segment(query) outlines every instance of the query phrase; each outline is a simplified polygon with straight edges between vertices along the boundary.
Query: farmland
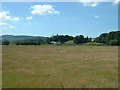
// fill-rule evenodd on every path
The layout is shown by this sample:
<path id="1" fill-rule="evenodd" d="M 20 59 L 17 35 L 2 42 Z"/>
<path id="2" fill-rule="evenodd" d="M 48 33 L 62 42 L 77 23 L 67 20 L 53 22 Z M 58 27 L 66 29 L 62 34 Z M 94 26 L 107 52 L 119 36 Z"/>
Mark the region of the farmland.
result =
<path id="1" fill-rule="evenodd" d="M 2 82 L 3 88 L 117 88 L 118 84 L 118 47 L 116 46 L 65 46 L 52 46 L 48 45 L 34 46 L 29 46 L 23 45 L 25 46 L 19 45 L 18 46 L 12 45 L 8 45 L 10 46 L 3 46 L 2 49 L 3 50 L 2 54 L 3 71 Z"/>

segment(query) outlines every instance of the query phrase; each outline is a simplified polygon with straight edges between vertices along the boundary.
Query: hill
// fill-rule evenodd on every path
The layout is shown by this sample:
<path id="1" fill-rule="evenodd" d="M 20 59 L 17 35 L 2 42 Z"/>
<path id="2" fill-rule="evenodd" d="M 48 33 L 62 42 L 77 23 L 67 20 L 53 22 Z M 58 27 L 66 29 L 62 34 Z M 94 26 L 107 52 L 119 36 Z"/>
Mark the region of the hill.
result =
<path id="1" fill-rule="evenodd" d="M 40 37 L 41 38 L 45 38 L 47 37 L 37 36 L 33 36 L 21 35 L 4 35 L 0 36 L 1 39 L 2 37 L 2 40 L 14 41 L 23 40 L 30 39 L 34 39 Z"/>
<path id="2" fill-rule="evenodd" d="M 21 35 L 4 35 L 0 36 L 0 43 L 3 39 L 3 41 L 6 40 L 10 42 L 14 42 L 20 40 L 21 40 L 34 39 L 40 37 L 41 38 L 45 38 L 47 37 L 37 36 L 33 36 Z"/>

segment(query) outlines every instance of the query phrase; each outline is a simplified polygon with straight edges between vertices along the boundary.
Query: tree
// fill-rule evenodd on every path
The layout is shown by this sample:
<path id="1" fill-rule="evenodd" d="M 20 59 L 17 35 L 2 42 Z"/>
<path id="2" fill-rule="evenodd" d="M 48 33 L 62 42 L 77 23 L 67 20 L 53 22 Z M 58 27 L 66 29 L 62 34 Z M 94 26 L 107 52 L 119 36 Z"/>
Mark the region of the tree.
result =
<path id="1" fill-rule="evenodd" d="M 39 45 L 46 43 L 42 40 L 44 39 L 39 38 L 36 40 L 36 44 Z"/>
<path id="2" fill-rule="evenodd" d="M 95 40 L 93 40 L 100 43 L 104 43 L 110 45 L 120 45 L 120 31 L 111 31 L 113 32 L 105 33 L 101 34 L 99 37 L 95 38 Z"/>
<path id="3" fill-rule="evenodd" d="M 92 40 L 92 38 L 89 38 L 87 35 L 86 39 L 83 35 L 79 35 L 79 36 L 74 37 L 74 43 L 77 44 L 85 43 L 93 41 Z"/>
<path id="4" fill-rule="evenodd" d="M 119 45 L 119 44 L 118 40 L 110 40 L 109 45 Z"/>
<path id="5" fill-rule="evenodd" d="M 5 40 L 6 41 L 2 41 L 2 45 L 9 45 L 9 41 Z"/>
<path id="6" fill-rule="evenodd" d="M 68 35 L 57 35 L 59 34 L 55 35 L 49 38 L 50 41 L 59 42 L 63 44 L 65 42 L 71 40 L 73 40 L 73 37 Z"/>
<path id="7" fill-rule="evenodd" d="M 79 36 L 74 37 L 74 43 L 76 44 L 80 44 L 85 42 L 84 36 L 83 35 L 79 35 Z"/>
<path id="8" fill-rule="evenodd" d="M 75 44 L 79 44 L 80 43 L 79 38 L 79 36 L 75 36 L 77 37 L 74 37 L 74 42 Z"/>
<path id="9" fill-rule="evenodd" d="M 100 35 L 98 39 L 98 42 L 101 43 L 107 43 L 108 41 L 108 33 L 104 33 Z"/>
<path id="10" fill-rule="evenodd" d="M 34 39 L 30 39 L 17 41 L 14 43 L 17 45 L 37 45 L 46 44 L 47 43 L 47 39 L 43 39 L 39 37 L 39 38 Z"/>

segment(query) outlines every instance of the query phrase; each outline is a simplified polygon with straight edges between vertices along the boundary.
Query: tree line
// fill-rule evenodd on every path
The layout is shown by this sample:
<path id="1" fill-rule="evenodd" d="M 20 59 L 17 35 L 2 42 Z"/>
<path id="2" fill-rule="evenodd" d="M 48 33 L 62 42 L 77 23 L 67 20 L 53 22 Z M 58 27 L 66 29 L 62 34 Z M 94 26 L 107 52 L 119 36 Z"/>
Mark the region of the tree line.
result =
<path id="1" fill-rule="evenodd" d="M 73 36 L 65 35 L 57 35 L 59 34 L 55 35 L 51 36 L 52 37 L 40 38 L 40 37 L 35 39 L 21 40 L 15 42 L 16 45 L 35 45 L 50 44 L 64 44 L 66 41 L 73 40 L 74 44 L 79 44 L 91 42 L 103 43 L 109 45 L 120 45 L 120 31 L 111 31 L 113 32 L 105 33 L 100 34 L 100 36 L 95 38 L 91 38 L 87 36 L 88 37 L 84 37 L 84 35 L 78 35 L 74 37 Z M 6 41 L 2 41 L 2 45 L 9 45 L 9 41 L 5 40 Z"/>
<path id="2" fill-rule="evenodd" d="M 113 32 L 105 33 L 101 34 L 99 37 L 95 38 L 95 40 L 94 41 L 99 43 L 103 43 L 109 45 L 120 45 L 120 31 L 111 31 Z"/>
<path id="3" fill-rule="evenodd" d="M 73 37 L 68 35 L 55 35 L 50 37 L 44 38 L 45 39 L 38 37 L 40 38 L 26 40 L 18 41 L 15 42 L 16 45 L 36 45 L 49 44 L 62 44 L 67 41 L 72 40 L 73 40 Z"/>

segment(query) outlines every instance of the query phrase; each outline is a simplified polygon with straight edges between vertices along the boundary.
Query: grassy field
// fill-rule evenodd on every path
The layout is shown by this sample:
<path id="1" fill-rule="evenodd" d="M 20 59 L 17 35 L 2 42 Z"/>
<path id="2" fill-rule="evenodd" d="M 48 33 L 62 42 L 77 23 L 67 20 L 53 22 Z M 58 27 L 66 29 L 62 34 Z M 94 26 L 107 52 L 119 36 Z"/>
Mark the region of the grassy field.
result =
<path id="1" fill-rule="evenodd" d="M 118 84 L 118 47 L 116 46 L 15 46 L 9 45 L 11 46 L 3 46 L 3 75 L 3 88 L 117 88 Z"/>
<path id="2" fill-rule="evenodd" d="M 94 42 L 89 42 L 87 43 L 83 43 L 78 45 L 89 46 L 109 46 L 106 44 Z M 74 45 L 75 47 L 76 43 L 75 45 L 73 40 L 71 40 L 66 42 L 63 44 L 68 46 L 69 45 Z"/>
<path id="3" fill-rule="evenodd" d="M 97 46 L 105 46 L 106 45 L 107 47 L 107 44 L 99 43 L 95 42 L 91 42 L 89 43 L 83 43 L 83 45 L 88 45 L 92 46 L 90 45 Z"/>

